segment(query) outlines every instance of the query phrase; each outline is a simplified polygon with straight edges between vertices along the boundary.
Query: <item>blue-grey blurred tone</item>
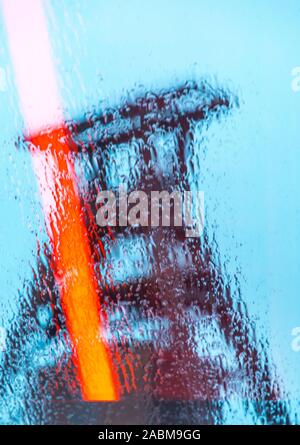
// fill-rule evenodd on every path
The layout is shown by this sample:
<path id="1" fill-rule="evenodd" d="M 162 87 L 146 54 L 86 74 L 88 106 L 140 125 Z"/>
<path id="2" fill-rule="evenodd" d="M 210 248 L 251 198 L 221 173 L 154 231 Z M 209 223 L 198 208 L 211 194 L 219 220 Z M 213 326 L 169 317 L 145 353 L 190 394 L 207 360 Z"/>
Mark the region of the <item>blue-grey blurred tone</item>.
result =
<path id="1" fill-rule="evenodd" d="M 292 88 L 292 70 L 300 64 L 300 5 L 298 0 L 277 1 L 263 0 L 198 1 L 194 0 L 110 1 L 48 0 L 44 5 L 65 118 L 70 123 L 90 122 L 91 144 L 86 143 L 86 131 L 74 130 L 74 141 L 85 148 L 74 156 L 84 214 L 94 255 L 96 273 L 110 279 L 102 282 L 106 313 L 100 315 L 110 320 L 106 335 L 113 351 L 120 353 L 120 375 L 124 391 L 120 402 L 113 405 L 83 403 L 71 358 L 71 349 L 57 287 L 51 271 L 51 251 L 30 154 L 23 139 L 23 126 L 4 24 L 0 16 L 0 143 L 0 328 L 0 423 L 251 423 L 299 423 L 300 404 L 300 347 L 295 338 L 300 332 L 300 273 L 300 202 L 298 197 L 300 156 L 300 92 Z M 165 232 L 117 233 L 113 243 L 105 234 L 93 233 L 97 186 L 115 187 L 124 182 L 128 187 L 149 190 L 154 185 L 205 190 L 206 232 L 197 245 Z M 189 98 L 198 106 L 202 100 L 221 98 L 229 101 L 219 109 L 191 121 L 178 120 L 172 130 L 160 126 L 144 135 L 104 147 L 97 117 L 128 104 L 199 84 L 201 95 Z M 97 237 L 108 250 L 105 262 L 97 257 Z M 124 123 L 116 111 L 115 125 L 120 128 Z M 174 396 L 180 373 L 183 387 Z M 192 147 L 181 155 L 181 143 Z"/>

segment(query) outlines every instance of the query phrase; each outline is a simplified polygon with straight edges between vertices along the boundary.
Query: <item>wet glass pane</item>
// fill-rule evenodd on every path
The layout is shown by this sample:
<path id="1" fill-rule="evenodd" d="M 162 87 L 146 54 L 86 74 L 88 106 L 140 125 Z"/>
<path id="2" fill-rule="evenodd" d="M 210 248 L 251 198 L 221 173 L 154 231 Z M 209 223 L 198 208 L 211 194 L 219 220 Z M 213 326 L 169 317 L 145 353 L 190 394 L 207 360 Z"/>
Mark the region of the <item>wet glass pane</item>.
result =
<path id="1" fill-rule="evenodd" d="M 298 119 L 300 108 L 300 12 L 297 0 L 274 5 L 269 1 L 202 1 L 139 1 L 2 0 L 0 20 L 0 143 L 1 218 L 0 237 L 0 424 L 295 424 L 299 423 L 300 377 L 299 233 L 300 211 L 298 195 L 300 150 Z"/>

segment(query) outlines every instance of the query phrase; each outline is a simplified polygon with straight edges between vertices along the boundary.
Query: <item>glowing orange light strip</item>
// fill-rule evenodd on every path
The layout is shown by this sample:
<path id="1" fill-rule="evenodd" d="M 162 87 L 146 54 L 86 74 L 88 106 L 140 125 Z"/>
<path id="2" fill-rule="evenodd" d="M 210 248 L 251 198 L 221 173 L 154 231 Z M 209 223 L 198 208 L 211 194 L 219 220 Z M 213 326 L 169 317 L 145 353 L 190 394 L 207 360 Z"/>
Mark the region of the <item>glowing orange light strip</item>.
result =
<path id="1" fill-rule="evenodd" d="M 26 127 L 35 148 L 32 156 L 35 172 L 38 178 L 48 230 L 52 245 L 55 277 L 59 285 L 62 303 L 74 351 L 74 358 L 76 362 L 84 400 L 93 401 L 118 400 L 118 382 L 112 366 L 107 347 L 102 338 L 99 314 L 99 305 L 91 255 L 86 229 L 82 217 L 74 169 L 70 160 L 67 133 L 63 126 L 63 117 L 60 110 L 60 103 L 52 60 L 43 8 L 40 0 L 30 0 L 18 2 L 17 0 L 2 0 L 2 7 L 22 110 Z M 41 133 L 42 128 L 50 126 L 62 129 Z"/>

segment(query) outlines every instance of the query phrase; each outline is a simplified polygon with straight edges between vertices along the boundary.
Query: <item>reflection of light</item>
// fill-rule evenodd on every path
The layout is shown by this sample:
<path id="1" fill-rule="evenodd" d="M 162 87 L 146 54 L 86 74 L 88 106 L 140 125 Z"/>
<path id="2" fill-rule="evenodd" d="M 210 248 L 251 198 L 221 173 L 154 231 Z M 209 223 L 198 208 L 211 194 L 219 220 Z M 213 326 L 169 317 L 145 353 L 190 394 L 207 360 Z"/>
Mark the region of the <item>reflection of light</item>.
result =
<path id="1" fill-rule="evenodd" d="M 40 128 L 46 125 L 55 126 L 63 121 L 59 97 L 51 55 L 50 45 L 44 16 L 40 0 L 21 1 L 13 0 L 2 0 L 2 7 L 6 24 L 9 41 L 11 55 L 14 66 L 14 73 L 17 85 L 24 120 L 27 129 L 34 133 L 42 129 Z"/>
<path id="2" fill-rule="evenodd" d="M 106 253 L 106 259 L 104 264 L 100 266 L 102 276 L 108 278 L 112 279 L 114 284 L 119 283 L 126 282 L 129 280 L 136 280 L 142 277 L 148 277 L 152 271 L 151 259 L 153 258 L 152 251 L 153 246 L 150 239 L 147 245 L 144 237 L 132 236 L 127 238 L 119 238 L 116 243 L 110 245 L 110 251 Z"/>
<path id="3" fill-rule="evenodd" d="M 68 329 L 75 349 L 75 354 L 84 399 L 89 400 L 115 400 L 117 396 L 109 357 L 104 343 L 99 337 L 99 308 L 90 250 L 83 221 L 81 215 L 80 201 L 78 196 L 73 165 L 68 158 L 69 149 L 65 130 L 52 131 L 39 136 L 34 136 L 46 128 L 63 127 L 63 119 L 44 14 L 40 0 L 23 1 L 11 0 L 2 0 L 2 6 L 5 19 L 17 86 L 26 129 L 30 135 L 31 142 L 41 150 L 33 153 L 33 163 L 39 182 L 49 235 L 52 243 L 55 275 L 59 281 L 62 303 L 66 316 Z"/>

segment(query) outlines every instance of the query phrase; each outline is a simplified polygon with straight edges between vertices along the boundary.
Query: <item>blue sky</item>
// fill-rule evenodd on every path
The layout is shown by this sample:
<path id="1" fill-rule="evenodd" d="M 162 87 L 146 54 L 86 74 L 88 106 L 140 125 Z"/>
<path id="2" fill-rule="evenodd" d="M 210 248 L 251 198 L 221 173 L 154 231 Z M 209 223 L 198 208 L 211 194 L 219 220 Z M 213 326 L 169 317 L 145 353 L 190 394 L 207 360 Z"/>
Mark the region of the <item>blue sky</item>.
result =
<path id="1" fill-rule="evenodd" d="M 239 269 L 242 294 L 263 333 L 268 336 L 275 360 L 288 388 L 300 400 L 300 354 L 291 349 L 291 330 L 300 324 L 300 234 L 300 201 L 297 193 L 300 183 L 300 135 L 299 130 L 300 94 L 291 90 L 291 70 L 300 64 L 300 5 L 298 0 L 277 1 L 263 0 L 193 1 L 103 1 L 89 0 L 85 1 L 45 1 L 54 58 L 66 117 L 81 117 L 83 110 L 102 107 L 106 102 L 115 103 L 128 91 L 141 85 L 153 89 L 169 86 L 190 78 L 209 77 L 233 90 L 240 98 L 240 108 L 221 122 L 214 123 L 205 133 L 205 151 L 203 158 L 202 182 L 210 224 L 215 226 L 220 252 L 232 275 Z M 6 91 L 0 91 L 0 116 L 2 124 L 0 134 L 0 202 L 1 206 L 0 259 L 0 319 L 4 325 L 10 323 L 19 301 L 18 290 L 24 294 L 24 281 L 30 277 L 36 246 L 36 233 L 41 240 L 45 237 L 37 190 L 29 155 L 16 149 L 14 144 L 21 132 L 22 126 L 3 26 L 1 26 L 0 63 L 7 70 L 8 82 Z"/>

